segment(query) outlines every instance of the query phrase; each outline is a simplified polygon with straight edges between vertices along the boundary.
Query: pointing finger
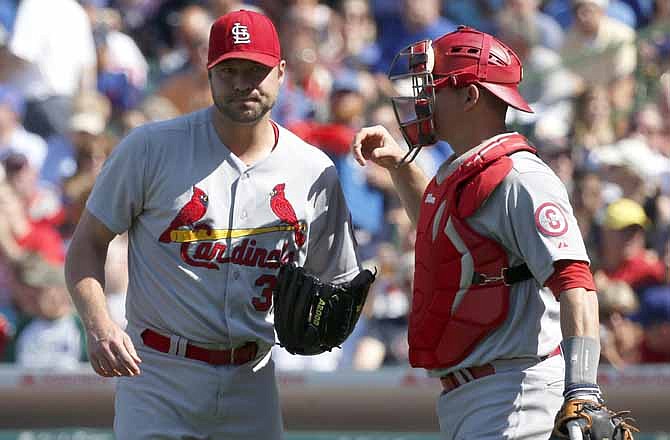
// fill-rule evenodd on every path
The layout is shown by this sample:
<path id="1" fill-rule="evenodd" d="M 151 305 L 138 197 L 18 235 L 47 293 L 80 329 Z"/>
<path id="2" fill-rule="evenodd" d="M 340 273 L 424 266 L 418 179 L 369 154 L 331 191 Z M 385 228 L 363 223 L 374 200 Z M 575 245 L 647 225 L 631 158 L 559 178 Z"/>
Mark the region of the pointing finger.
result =
<path id="1" fill-rule="evenodd" d="M 362 150 L 362 144 L 363 140 L 367 135 L 365 127 L 359 131 L 355 136 L 353 143 L 352 152 L 356 161 L 362 166 L 364 166 L 366 162 L 365 158 L 363 157 Z"/>

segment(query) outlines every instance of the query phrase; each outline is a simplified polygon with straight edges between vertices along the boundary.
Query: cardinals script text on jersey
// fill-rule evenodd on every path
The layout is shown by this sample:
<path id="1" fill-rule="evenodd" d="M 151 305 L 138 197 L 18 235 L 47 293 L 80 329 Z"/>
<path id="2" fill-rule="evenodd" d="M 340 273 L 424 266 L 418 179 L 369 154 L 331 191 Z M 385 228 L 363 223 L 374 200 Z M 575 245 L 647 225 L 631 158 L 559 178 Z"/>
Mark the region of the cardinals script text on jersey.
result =
<path id="1" fill-rule="evenodd" d="M 168 243 L 176 242 L 181 244 L 180 254 L 183 261 L 191 266 L 218 270 L 220 264 L 234 264 L 253 267 L 278 268 L 280 264 L 295 260 L 295 252 L 289 249 L 288 242 L 284 242 L 281 248 L 267 249 L 257 245 L 257 240 L 248 237 L 276 232 L 292 231 L 295 244 L 299 249 L 306 243 L 306 224 L 298 220 L 295 211 L 285 195 L 285 182 L 275 185 L 270 195 L 269 208 L 280 221 L 278 225 L 243 229 L 214 229 L 205 218 L 209 204 L 209 196 L 201 189 L 194 185 L 192 197 L 181 209 L 159 238 L 159 242 Z M 218 240 L 234 240 L 239 238 L 235 245 L 224 243 Z"/>

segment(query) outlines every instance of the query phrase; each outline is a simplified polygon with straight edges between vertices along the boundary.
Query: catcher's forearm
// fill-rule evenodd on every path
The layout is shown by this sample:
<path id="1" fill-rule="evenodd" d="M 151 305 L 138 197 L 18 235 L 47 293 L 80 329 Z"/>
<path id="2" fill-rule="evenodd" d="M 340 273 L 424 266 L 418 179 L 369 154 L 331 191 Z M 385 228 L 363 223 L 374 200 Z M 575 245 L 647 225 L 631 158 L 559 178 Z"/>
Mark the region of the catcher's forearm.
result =
<path id="1" fill-rule="evenodd" d="M 424 192 L 430 181 L 415 163 L 410 163 L 394 169 L 389 170 L 393 183 L 397 190 L 398 194 L 409 217 L 412 223 L 416 225 L 419 217 L 419 212 Z"/>
<path id="2" fill-rule="evenodd" d="M 560 296 L 561 306 L 561 325 L 563 337 L 562 348 L 566 366 L 565 379 L 566 395 L 573 393 L 598 393 L 596 385 L 600 352 L 599 329 L 598 306 L 596 293 L 582 288 L 563 291 Z M 586 384 L 588 389 L 583 389 Z"/>
<path id="3" fill-rule="evenodd" d="M 106 249 L 96 249 L 92 243 L 84 243 L 80 240 L 73 240 L 68 251 L 65 266 L 65 273 L 68 290 L 86 329 L 94 332 L 99 325 L 110 320 L 103 288 L 104 284 L 104 269 L 106 258 Z"/>
<path id="4" fill-rule="evenodd" d="M 561 292 L 560 297 L 560 318 L 562 334 L 564 339 L 573 336 L 585 336 L 599 339 L 599 317 L 597 296 L 595 292 L 586 290 L 582 288 L 576 288 Z"/>

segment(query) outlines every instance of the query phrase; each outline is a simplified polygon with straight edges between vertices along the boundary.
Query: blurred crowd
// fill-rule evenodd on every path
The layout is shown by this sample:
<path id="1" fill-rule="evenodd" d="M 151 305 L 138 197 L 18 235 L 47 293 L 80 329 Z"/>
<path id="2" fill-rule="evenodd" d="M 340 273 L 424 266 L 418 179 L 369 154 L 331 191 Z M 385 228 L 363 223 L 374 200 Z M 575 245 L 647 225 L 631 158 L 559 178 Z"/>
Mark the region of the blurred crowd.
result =
<path id="1" fill-rule="evenodd" d="M 0 0 L 0 345 L 0 360 L 28 367 L 73 367 L 86 358 L 82 329 L 64 286 L 63 263 L 65 250 L 102 163 L 121 137 L 138 125 L 177 116 L 212 104 L 205 64 L 210 23 L 221 14 L 242 8 L 264 11 L 277 24 L 289 70 L 272 118 L 326 152 L 336 164 L 353 218 L 362 258 L 380 272 L 358 327 L 342 349 L 307 359 L 276 351 L 278 368 L 332 371 L 341 368 L 373 370 L 387 365 L 407 365 L 406 331 L 413 270 L 413 230 L 385 171 L 374 166 L 358 167 L 348 151 L 354 133 L 364 125 L 383 124 L 403 143 L 388 96 L 394 94 L 385 75 L 396 53 L 410 42 L 436 38 L 464 23 L 494 34 L 516 50 L 525 65 L 522 92 L 536 113 L 509 112 L 509 127 L 527 136 L 567 186 L 592 263 L 600 298 L 602 361 L 620 368 L 635 364 L 670 361 L 670 0 L 178 0 Z M 113 240 L 106 268 L 106 292 L 113 317 L 123 325 L 127 279 L 126 236 Z M 430 176 L 451 153 L 449 145 L 441 143 L 421 151 L 416 161 Z"/>

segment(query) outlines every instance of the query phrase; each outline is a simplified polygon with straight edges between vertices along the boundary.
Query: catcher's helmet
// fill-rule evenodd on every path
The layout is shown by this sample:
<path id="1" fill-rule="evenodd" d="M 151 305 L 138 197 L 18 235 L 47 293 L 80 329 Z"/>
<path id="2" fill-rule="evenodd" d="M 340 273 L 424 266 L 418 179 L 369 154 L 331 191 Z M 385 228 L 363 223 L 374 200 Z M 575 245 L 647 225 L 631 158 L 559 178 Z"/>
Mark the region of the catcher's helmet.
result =
<path id="1" fill-rule="evenodd" d="M 426 40 L 413 44 L 402 50 L 395 58 L 388 77 L 403 96 L 392 97 L 392 101 L 401 130 L 410 147 L 410 151 L 406 158 L 416 149 L 410 161 L 414 159 L 420 148 L 437 142 L 433 119 L 435 91 L 445 87 L 460 88 L 474 83 L 483 87 L 510 106 L 526 112 L 533 112 L 518 90 L 518 85 L 522 78 L 522 63 L 513 50 L 499 40 L 488 34 L 466 26 L 459 26 L 457 30 L 445 35 L 434 41 Z"/>

